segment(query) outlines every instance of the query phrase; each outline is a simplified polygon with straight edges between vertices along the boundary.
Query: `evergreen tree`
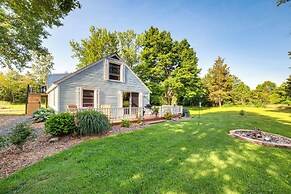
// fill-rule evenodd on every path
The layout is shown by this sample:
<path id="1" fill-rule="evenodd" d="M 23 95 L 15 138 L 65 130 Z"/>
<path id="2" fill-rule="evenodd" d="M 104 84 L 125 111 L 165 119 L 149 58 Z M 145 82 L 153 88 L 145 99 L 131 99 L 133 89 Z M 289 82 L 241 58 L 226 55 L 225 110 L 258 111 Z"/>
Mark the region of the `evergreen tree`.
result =
<path id="1" fill-rule="evenodd" d="M 223 101 L 230 98 L 230 92 L 232 85 L 233 79 L 230 73 L 229 68 L 225 63 L 224 65 L 224 59 L 220 57 L 218 57 L 213 66 L 213 67 L 208 70 L 208 74 L 205 77 L 204 81 L 207 88 L 209 92 L 209 100 L 220 107 L 222 106 Z"/>

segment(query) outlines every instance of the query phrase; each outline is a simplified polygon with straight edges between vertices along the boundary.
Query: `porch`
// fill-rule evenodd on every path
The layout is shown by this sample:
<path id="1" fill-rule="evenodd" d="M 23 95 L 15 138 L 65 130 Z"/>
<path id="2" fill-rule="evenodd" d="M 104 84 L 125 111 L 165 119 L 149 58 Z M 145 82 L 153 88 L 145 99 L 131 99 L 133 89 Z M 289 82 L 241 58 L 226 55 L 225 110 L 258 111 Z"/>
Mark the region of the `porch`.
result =
<path id="1" fill-rule="evenodd" d="M 152 109 L 147 108 L 135 107 L 114 108 L 92 108 L 84 107 L 80 108 L 69 106 L 66 107 L 66 112 L 71 112 L 75 113 L 80 111 L 91 110 L 97 111 L 101 112 L 107 116 L 111 123 L 117 123 L 121 121 L 122 120 L 129 120 L 134 121 L 138 119 L 139 117 L 143 120 L 152 120 L 160 118 L 164 118 L 163 117 L 166 112 L 171 112 L 174 116 L 177 115 L 182 115 L 183 113 L 183 106 L 161 105 L 163 106 L 156 107 L 159 111 L 155 114 Z"/>

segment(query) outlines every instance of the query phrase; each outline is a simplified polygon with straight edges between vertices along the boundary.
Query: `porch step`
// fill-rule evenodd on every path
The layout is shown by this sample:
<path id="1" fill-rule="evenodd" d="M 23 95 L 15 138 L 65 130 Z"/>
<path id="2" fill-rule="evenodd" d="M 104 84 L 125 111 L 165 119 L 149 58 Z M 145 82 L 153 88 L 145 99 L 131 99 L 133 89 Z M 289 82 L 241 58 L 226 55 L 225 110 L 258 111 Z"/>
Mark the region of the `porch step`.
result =
<path id="1" fill-rule="evenodd" d="M 145 123 L 150 125 L 160 123 L 167 121 L 163 119 L 164 120 L 160 120 L 148 121 L 149 122 L 145 121 Z"/>

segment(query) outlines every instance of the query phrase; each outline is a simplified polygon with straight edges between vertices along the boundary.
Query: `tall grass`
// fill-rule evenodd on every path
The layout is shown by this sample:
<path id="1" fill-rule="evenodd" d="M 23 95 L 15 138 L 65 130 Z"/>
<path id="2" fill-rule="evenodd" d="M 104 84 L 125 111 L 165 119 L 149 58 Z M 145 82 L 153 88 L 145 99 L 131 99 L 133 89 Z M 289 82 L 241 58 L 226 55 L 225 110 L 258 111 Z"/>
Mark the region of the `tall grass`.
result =
<path id="1" fill-rule="evenodd" d="M 109 130 L 110 126 L 109 120 L 108 120 L 107 116 L 101 113 L 101 112 L 90 110 L 85 110 L 87 111 L 79 112 L 78 112 L 76 116 L 76 120 L 78 128 L 78 134 L 83 135 L 95 134 L 99 134 Z"/>

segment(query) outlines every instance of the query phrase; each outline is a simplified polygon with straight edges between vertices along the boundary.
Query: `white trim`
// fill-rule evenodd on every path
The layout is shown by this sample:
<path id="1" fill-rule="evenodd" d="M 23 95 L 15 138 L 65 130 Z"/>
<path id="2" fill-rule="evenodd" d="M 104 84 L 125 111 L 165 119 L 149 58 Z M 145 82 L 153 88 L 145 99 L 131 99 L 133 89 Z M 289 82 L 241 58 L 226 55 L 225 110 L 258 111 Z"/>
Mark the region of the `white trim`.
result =
<path id="1" fill-rule="evenodd" d="M 89 90 L 94 91 L 93 107 L 96 108 L 100 108 L 100 104 L 99 89 L 89 88 L 84 88 L 78 87 L 77 86 L 77 91 L 78 89 L 79 88 L 80 93 L 79 91 L 79 93 L 77 92 L 77 97 L 79 94 L 79 99 L 77 98 L 76 97 L 77 103 L 77 107 L 79 108 L 83 108 L 83 91 L 85 90 Z"/>
<path id="2" fill-rule="evenodd" d="M 108 74 L 108 79 L 106 80 L 111 81 L 124 83 L 125 79 L 124 78 L 125 75 L 124 70 L 124 63 L 121 61 L 119 61 L 115 59 L 106 59 L 106 64 L 107 70 L 105 69 L 106 72 L 104 72 Z M 110 79 L 110 72 L 109 74 L 110 67 L 110 63 L 112 64 L 119 65 L 120 67 L 120 69 L 119 80 Z"/>

